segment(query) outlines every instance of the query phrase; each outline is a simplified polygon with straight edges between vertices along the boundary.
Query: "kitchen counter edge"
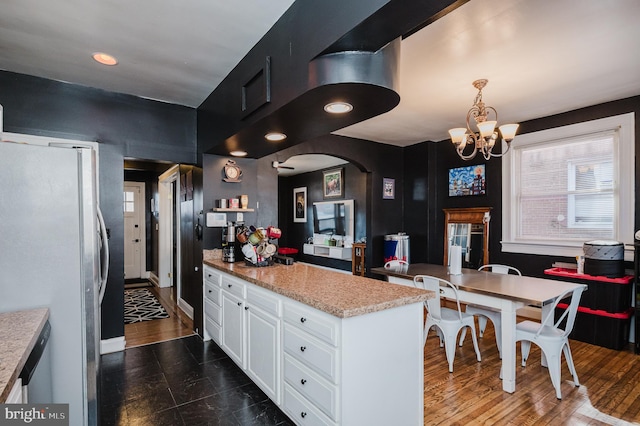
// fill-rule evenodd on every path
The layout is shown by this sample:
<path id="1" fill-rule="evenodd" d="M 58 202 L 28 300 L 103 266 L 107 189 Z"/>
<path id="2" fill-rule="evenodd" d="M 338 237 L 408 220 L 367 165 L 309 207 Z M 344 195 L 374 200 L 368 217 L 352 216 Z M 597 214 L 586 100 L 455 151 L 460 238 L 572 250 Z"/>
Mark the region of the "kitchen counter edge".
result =
<path id="1" fill-rule="evenodd" d="M 0 340 L 2 344 L 0 350 L 0 403 L 5 403 L 27 360 L 36 343 L 39 336 L 49 316 L 49 308 L 37 308 L 12 312 L 0 313 Z"/>
<path id="2" fill-rule="evenodd" d="M 259 268 L 244 266 L 240 263 L 225 263 L 220 260 L 208 258 L 205 254 L 204 264 L 234 276 L 342 319 L 366 314 L 424 301 L 435 296 L 433 292 L 391 284 L 379 280 L 336 272 L 309 265 L 296 264 L 292 265 L 277 265 Z M 289 282 L 296 278 L 290 275 L 296 271 L 305 272 L 307 268 L 314 268 L 322 272 L 322 279 L 312 283 L 307 279 L 304 286 L 286 285 L 279 285 L 279 278 Z M 369 298 L 363 301 L 363 290 L 369 290 Z M 260 279 L 262 274 L 269 280 Z M 334 296 L 339 293 L 339 297 Z"/>

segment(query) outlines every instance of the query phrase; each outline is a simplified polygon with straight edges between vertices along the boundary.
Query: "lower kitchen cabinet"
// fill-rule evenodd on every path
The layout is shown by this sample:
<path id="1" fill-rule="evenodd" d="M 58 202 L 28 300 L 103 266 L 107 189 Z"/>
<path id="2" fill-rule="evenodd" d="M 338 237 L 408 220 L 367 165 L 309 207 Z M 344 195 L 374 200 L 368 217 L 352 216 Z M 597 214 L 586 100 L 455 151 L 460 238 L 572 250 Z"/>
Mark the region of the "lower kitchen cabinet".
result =
<path id="1" fill-rule="evenodd" d="M 222 306 L 222 348 L 237 365 L 244 369 L 245 366 L 245 283 L 232 277 L 222 274 Z"/>
<path id="2" fill-rule="evenodd" d="M 221 347 L 269 397 L 298 425 L 421 425 L 423 421 L 423 346 L 422 327 L 423 303 L 415 303 L 375 312 L 343 318 L 332 315 L 221 271 L 215 271 L 221 275 Z M 207 320 L 205 324 L 205 336 L 215 336 L 215 332 L 208 329 L 216 324 Z"/>
<path id="3" fill-rule="evenodd" d="M 247 355 L 246 372 L 254 381 L 276 404 L 280 403 L 280 393 L 281 337 L 280 301 L 266 291 L 262 292 L 257 288 L 251 287 L 247 288 L 246 315 Z"/>

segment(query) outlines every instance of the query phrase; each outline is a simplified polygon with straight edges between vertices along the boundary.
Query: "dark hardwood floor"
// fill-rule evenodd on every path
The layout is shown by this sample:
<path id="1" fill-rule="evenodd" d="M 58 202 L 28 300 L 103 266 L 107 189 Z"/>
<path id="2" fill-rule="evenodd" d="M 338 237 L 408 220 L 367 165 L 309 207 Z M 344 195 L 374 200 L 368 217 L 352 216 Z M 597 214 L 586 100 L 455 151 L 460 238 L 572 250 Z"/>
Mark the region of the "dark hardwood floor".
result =
<path id="1" fill-rule="evenodd" d="M 131 324 L 125 324 L 125 339 L 127 348 L 154 343 L 194 334 L 193 327 L 193 321 L 178 308 L 175 287 L 170 287 L 160 288 L 156 286 L 147 287 L 158 299 L 170 316 L 169 318 L 149 321 L 144 321 Z"/>
<path id="2" fill-rule="evenodd" d="M 640 425 L 640 356 L 632 353 L 631 349 L 616 351 L 577 341 L 571 340 L 571 348 L 581 386 L 575 387 L 564 360 L 562 364 L 562 400 L 557 400 L 547 369 L 540 366 L 540 350 L 533 344 L 527 367 L 520 367 L 520 354 L 518 345 L 516 390 L 514 394 L 504 393 L 499 377 L 500 365 L 493 328 L 489 323 L 484 338 L 479 339 L 482 361 L 476 361 L 471 341 L 468 337 L 462 347 L 457 347 L 453 373 L 449 373 L 443 348 L 439 347 L 437 336 L 432 332 L 425 347 L 424 368 L 424 425 L 561 425 Z M 102 356 L 101 412 L 103 425 L 264 425 L 293 424 L 214 343 L 202 341 L 199 336 L 193 335 L 164 342 L 129 348 L 122 352 Z"/>

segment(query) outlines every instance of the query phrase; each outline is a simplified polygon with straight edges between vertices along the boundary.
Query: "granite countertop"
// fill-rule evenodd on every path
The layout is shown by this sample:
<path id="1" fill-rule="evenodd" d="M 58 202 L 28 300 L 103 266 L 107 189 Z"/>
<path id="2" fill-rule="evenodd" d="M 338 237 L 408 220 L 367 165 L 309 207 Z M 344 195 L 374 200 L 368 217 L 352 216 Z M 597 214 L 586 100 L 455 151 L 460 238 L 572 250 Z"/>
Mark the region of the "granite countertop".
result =
<path id="1" fill-rule="evenodd" d="M 38 309 L 0 313 L 0 403 L 4 403 L 9 395 L 25 364 L 28 357 L 35 345 L 38 337 L 49 317 L 49 308 L 40 308 Z"/>
<path id="2" fill-rule="evenodd" d="M 346 318 L 380 311 L 414 303 L 419 303 L 436 296 L 432 292 L 400 285 L 390 284 L 384 281 L 332 271 L 306 264 L 296 263 L 289 265 L 276 264 L 268 267 L 259 267 L 247 266 L 245 262 L 227 263 L 213 257 L 212 251 L 204 250 L 204 264 L 232 275 L 340 318 Z"/>

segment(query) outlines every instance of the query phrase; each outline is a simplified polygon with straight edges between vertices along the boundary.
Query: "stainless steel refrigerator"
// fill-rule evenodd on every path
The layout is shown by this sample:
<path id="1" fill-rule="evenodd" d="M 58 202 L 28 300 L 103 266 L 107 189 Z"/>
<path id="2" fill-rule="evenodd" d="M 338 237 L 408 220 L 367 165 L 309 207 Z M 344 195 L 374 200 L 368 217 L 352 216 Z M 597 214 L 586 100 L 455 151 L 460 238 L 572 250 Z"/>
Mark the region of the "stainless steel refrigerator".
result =
<path id="1" fill-rule="evenodd" d="M 48 307 L 50 311 L 51 336 L 49 341 L 52 378 L 52 401 L 32 401 L 39 402 L 69 403 L 70 425 L 94 425 L 98 423 L 98 399 L 100 348 L 100 301 L 105 288 L 108 260 L 108 249 L 104 226 L 98 207 L 96 180 L 96 157 L 94 149 L 67 147 L 41 146 L 2 141 L 0 145 L 0 282 L 0 312 L 23 310 L 38 307 Z"/>

